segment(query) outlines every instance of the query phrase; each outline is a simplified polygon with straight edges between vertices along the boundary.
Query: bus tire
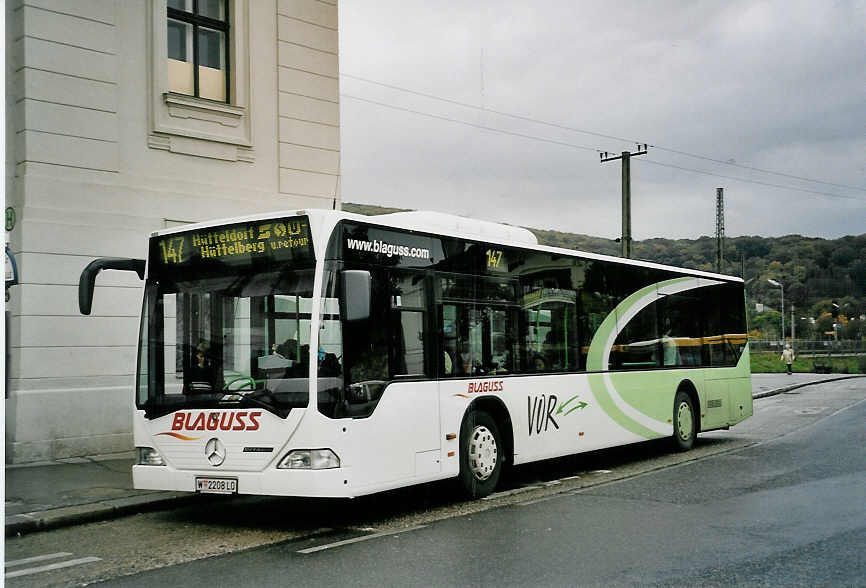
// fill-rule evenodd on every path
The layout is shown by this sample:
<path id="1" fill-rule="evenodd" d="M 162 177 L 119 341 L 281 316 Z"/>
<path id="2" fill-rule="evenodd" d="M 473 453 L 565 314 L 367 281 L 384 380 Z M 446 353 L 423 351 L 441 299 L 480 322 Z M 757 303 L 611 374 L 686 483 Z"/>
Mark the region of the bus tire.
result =
<path id="1" fill-rule="evenodd" d="M 697 431 L 695 409 L 691 397 L 684 390 L 680 390 L 676 393 L 673 411 L 673 419 L 674 431 L 673 438 L 676 449 L 680 451 L 686 451 L 692 448 L 694 444 Z"/>
<path id="2" fill-rule="evenodd" d="M 498 426 L 492 417 L 487 412 L 471 410 L 464 418 L 460 434 L 460 461 L 459 486 L 462 493 L 470 499 L 482 498 L 490 494 L 497 485 L 503 468 L 504 458 L 504 448 Z"/>

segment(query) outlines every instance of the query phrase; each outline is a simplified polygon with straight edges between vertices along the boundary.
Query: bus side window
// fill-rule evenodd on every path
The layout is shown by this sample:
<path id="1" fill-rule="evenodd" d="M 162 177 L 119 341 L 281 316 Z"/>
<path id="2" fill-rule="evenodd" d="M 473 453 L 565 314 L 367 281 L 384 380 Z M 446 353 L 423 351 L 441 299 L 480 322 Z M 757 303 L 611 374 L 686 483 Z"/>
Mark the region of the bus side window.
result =
<path id="1" fill-rule="evenodd" d="M 428 356 L 430 347 L 427 324 L 428 301 L 426 276 L 424 272 L 406 272 L 392 271 L 390 275 L 391 279 L 391 326 L 390 330 L 392 361 L 392 376 L 423 376 L 428 374 Z"/>
<path id="2" fill-rule="evenodd" d="M 385 270 L 372 269 L 371 317 L 367 320 L 343 323 L 343 338 L 345 342 L 343 349 L 343 364 L 347 378 L 346 385 L 370 381 L 386 381 L 389 377 L 389 349 L 388 326 L 391 308 L 390 291 L 388 276 Z"/>
<path id="3" fill-rule="evenodd" d="M 521 372 L 527 373 L 561 372 L 574 371 L 579 368 L 580 356 L 577 316 L 578 293 L 573 289 L 571 263 L 556 256 L 544 255 L 527 256 L 521 279 L 520 318 Z"/>
<path id="4" fill-rule="evenodd" d="M 470 302 L 457 304 L 445 303 L 440 307 L 441 319 L 441 327 L 443 335 L 443 354 L 440 365 L 442 377 L 478 375 L 483 374 L 483 346 L 484 328 L 480 310 Z M 449 367 L 450 362 L 450 370 L 444 369 Z"/>
<path id="5" fill-rule="evenodd" d="M 703 365 L 712 367 L 736 365 L 744 348 L 747 337 L 745 325 L 744 306 L 742 298 L 742 289 L 733 284 L 719 284 L 699 289 L 705 316 L 703 331 Z"/>
<path id="6" fill-rule="evenodd" d="M 707 310 L 701 307 L 700 300 L 688 292 L 666 295 L 660 304 L 659 321 L 663 346 L 663 365 L 667 367 L 688 366 L 693 367 L 702 365 L 701 352 L 702 323 L 701 313 Z"/>
<path id="7" fill-rule="evenodd" d="M 440 330 L 443 345 L 441 362 L 440 367 L 440 374 L 444 377 L 449 377 L 458 374 L 457 327 L 457 312 L 456 305 L 450 304 L 443 304 L 438 307 Z"/>
<path id="8" fill-rule="evenodd" d="M 615 369 L 647 369 L 657 367 L 662 363 L 660 355 L 664 356 L 666 363 L 675 354 L 677 349 L 675 341 L 663 331 L 664 336 L 661 340 L 663 352 L 659 354 L 658 309 L 658 299 L 654 301 L 639 311 L 618 333 L 611 355 L 611 360 Z"/>

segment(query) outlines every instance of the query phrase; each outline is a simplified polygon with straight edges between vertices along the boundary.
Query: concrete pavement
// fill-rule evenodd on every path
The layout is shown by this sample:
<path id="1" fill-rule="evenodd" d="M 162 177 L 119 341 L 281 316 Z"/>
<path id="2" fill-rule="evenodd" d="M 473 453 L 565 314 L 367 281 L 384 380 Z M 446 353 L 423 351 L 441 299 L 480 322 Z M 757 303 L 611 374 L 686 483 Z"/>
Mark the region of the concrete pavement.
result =
<path id="1" fill-rule="evenodd" d="M 7 537 L 18 534 L 113 518 L 129 514 L 174 506 L 178 501 L 201 499 L 198 495 L 188 493 L 136 490 L 132 487 L 131 468 L 135 455 L 129 454 L 67 459 L 43 463 L 5 466 L 5 532 Z"/>
<path id="2" fill-rule="evenodd" d="M 862 375 L 795 373 L 788 375 L 784 373 L 775 373 L 771 374 L 752 374 L 752 382 L 753 398 L 757 399 L 782 393 L 813 384 L 866 376 Z"/>
<path id="3" fill-rule="evenodd" d="M 108 519 L 144 511 L 174 507 L 185 501 L 207 500 L 207 497 L 190 493 L 137 490 L 132 488 L 131 471 L 134 454 L 126 454 L 88 458 L 73 458 L 47 463 L 6 466 L 5 531 L 7 536 Z M 756 374 L 752 376 L 753 396 L 759 398 L 782 393 L 802 386 L 859 376 L 842 376 L 797 373 L 789 376 L 785 374 Z"/>

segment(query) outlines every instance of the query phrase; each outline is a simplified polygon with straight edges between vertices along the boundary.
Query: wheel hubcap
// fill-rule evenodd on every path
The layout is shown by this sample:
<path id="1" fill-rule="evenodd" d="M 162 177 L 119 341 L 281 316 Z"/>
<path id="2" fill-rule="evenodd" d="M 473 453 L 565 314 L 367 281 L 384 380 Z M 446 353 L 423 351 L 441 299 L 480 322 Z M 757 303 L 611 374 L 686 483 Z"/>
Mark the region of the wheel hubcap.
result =
<path id="1" fill-rule="evenodd" d="M 473 429 L 469 444 L 469 465 L 471 473 L 480 481 L 487 480 L 492 474 L 497 463 L 498 455 L 498 450 L 495 439 L 491 431 L 487 428 L 483 426 L 478 426 Z"/>
<path id="2" fill-rule="evenodd" d="M 686 441 L 691 438 L 693 422 L 692 415 L 688 402 L 681 402 L 678 408 L 677 420 L 678 424 L 678 432 L 681 440 Z"/>

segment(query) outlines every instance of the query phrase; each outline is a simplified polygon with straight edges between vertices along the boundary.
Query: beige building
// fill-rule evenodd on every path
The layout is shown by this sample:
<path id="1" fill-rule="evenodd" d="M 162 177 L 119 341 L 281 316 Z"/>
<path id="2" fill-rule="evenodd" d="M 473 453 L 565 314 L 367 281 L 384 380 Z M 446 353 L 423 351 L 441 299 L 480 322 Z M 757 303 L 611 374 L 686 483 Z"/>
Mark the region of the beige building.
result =
<path id="1" fill-rule="evenodd" d="M 141 282 L 130 272 L 105 272 L 98 278 L 92 316 L 78 315 L 77 286 L 79 273 L 94 257 L 145 257 L 148 232 L 181 223 L 274 210 L 339 206 L 340 153 L 337 0 L 6 0 L 6 199 L 16 212 L 17 225 L 5 236 L 19 263 L 20 285 L 10 288 L 10 359 L 6 405 L 6 457 L 12 463 L 127 451 L 132 449 L 131 418 L 135 349 L 142 293 Z"/>

